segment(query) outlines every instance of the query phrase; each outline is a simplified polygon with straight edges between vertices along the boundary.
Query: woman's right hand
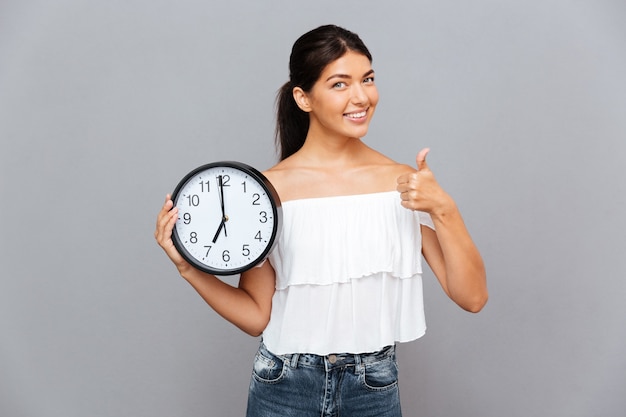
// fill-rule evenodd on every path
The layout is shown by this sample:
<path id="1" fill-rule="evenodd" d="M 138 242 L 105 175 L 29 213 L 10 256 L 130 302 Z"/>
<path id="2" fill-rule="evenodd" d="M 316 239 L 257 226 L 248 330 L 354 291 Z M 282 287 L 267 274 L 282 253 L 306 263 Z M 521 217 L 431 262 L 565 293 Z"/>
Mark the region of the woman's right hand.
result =
<path id="1" fill-rule="evenodd" d="M 173 243 L 172 238 L 172 232 L 178 217 L 178 208 L 175 207 L 170 195 L 168 194 L 162 208 L 157 217 L 156 228 L 154 235 L 157 242 L 176 266 L 180 273 L 191 266 L 179 253 Z"/>

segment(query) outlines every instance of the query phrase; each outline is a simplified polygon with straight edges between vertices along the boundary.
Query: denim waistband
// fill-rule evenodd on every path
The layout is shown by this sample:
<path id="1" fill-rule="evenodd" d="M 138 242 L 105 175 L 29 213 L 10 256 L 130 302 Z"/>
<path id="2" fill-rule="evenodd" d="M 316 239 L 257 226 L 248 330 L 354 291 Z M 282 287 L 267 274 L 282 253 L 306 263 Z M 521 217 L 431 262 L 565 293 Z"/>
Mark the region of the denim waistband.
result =
<path id="1" fill-rule="evenodd" d="M 283 360 L 283 362 L 290 364 L 291 367 L 304 366 L 318 366 L 322 367 L 329 366 L 341 366 L 365 364 L 378 362 L 390 358 L 395 358 L 395 345 L 387 346 L 376 352 L 355 354 L 349 353 L 340 353 L 325 355 L 320 355 L 304 353 L 300 353 L 277 355 L 271 353 L 262 342 L 260 349 Z"/>

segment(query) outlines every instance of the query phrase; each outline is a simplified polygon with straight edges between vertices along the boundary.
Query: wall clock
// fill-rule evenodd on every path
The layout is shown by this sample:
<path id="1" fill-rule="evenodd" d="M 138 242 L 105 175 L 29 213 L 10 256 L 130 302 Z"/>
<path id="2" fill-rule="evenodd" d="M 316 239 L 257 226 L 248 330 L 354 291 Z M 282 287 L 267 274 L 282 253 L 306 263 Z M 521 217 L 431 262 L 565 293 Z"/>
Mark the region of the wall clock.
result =
<path id="1" fill-rule="evenodd" d="M 172 195 L 174 206 L 179 208 L 179 215 L 174 228 L 172 238 L 175 246 L 181 255 L 196 268 L 214 275 L 232 275 L 241 273 L 257 265 L 267 257 L 273 248 L 281 229 L 282 215 L 281 203 L 278 195 L 271 183 L 263 174 L 252 167 L 243 163 L 231 161 L 221 161 L 207 164 L 199 167 L 190 172 L 179 182 Z"/>

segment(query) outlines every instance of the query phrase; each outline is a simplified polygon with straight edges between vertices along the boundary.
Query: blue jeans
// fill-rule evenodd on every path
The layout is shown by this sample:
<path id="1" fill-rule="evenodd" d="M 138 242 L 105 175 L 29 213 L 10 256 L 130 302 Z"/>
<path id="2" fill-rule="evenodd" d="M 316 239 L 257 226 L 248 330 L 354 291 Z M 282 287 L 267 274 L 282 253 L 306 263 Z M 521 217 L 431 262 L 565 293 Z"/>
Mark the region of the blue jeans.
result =
<path id="1" fill-rule="evenodd" d="M 398 372 L 394 346 L 390 346 L 378 352 L 369 354 L 341 354 L 322 356 L 307 354 L 273 355 L 262 342 L 255 358 L 248 399 L 247 417 L 331 417 L 335 416 L 348 417 L 401 417 L 398 383 Z"/>

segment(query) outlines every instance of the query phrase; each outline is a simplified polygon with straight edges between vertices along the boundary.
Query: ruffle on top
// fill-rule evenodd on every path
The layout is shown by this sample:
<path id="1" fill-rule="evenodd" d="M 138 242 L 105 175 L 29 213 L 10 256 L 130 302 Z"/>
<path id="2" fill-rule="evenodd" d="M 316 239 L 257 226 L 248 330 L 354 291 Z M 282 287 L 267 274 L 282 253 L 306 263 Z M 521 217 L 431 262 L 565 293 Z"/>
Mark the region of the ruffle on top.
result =
<path id="1" fill-rule="evenodd" d="M 276 272 L 276 291 L 273 297 L 271 319 L 262 336 L 266 346 L 276 354 L 307 353 L 322 355 L 333 353 L 360 353 L 377 351 L 390 344 L 412 340 L 422 336 L 426 329 L 423 304 L 420 223 L 433 227 L 429 214 L 411 211 L 401 206 L 398 193 L 394 191 L 373 194 L 293 200 L 283 203 L 283 227 L 280 239 L 269 259 Z"/>
<path id="2" fill-rule="evenodd" d="M 327 285 L 334 283 L 342 283 L 383 271 L 397 278 L 409 278 L 422 272 L 420 223 L 435 228 L 428 214 L 409 210 L 401 206 L 398 191 L 379 193 L 294 200 L 283 203 L 283 222 L 282 235 L 269 259 L 276 272 L 276 288 L 280 290 L 292 285 L 312 284 Z"/>

